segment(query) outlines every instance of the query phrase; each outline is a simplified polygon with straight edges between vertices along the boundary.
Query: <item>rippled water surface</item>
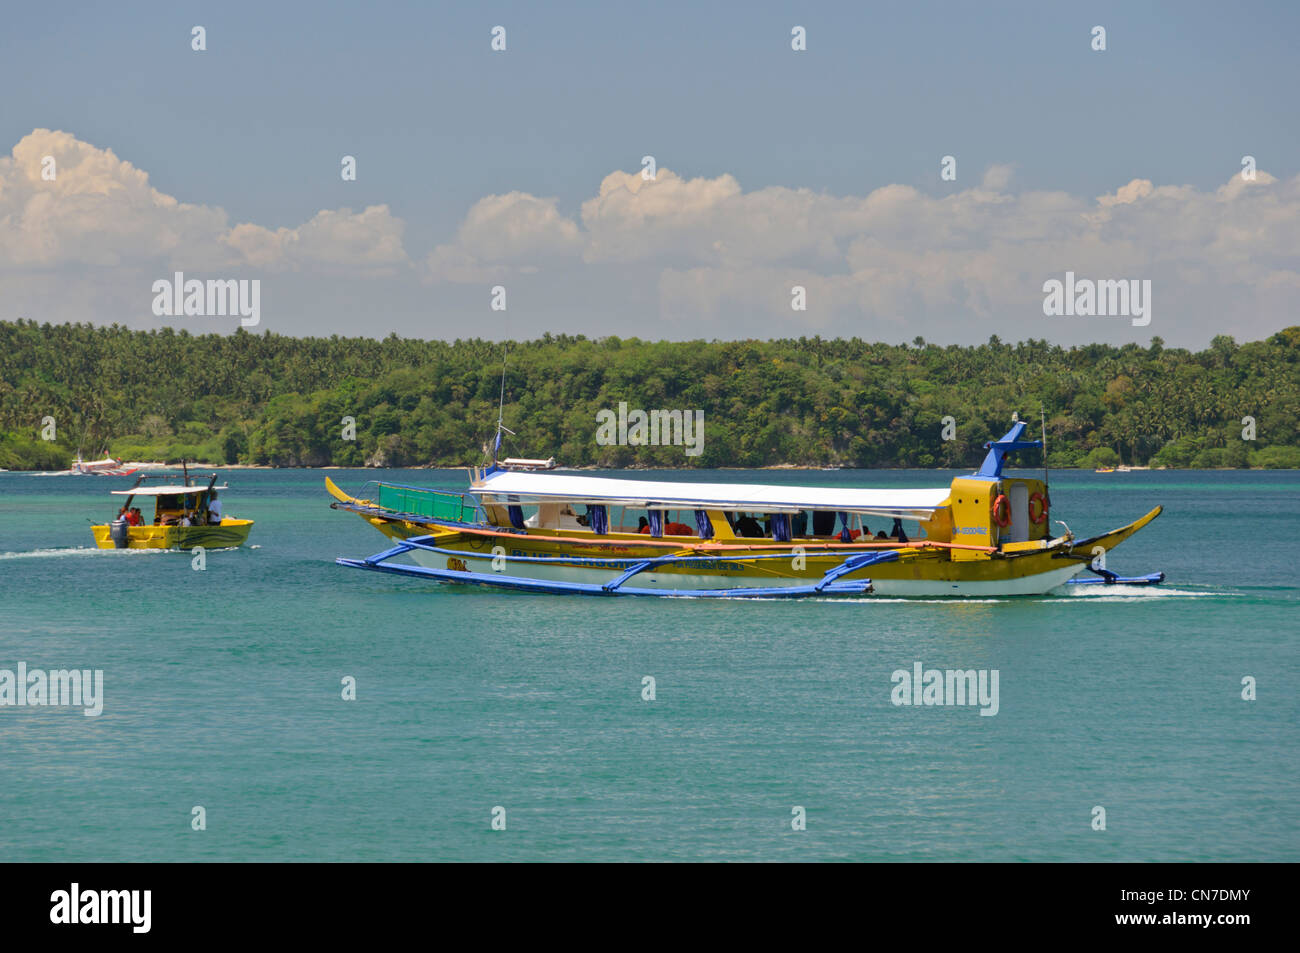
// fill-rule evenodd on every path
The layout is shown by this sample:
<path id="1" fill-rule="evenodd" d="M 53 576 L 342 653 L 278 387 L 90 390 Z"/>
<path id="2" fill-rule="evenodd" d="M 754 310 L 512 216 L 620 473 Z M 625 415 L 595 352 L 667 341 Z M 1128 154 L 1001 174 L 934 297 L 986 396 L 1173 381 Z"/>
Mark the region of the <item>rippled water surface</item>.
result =
<path id="1" fill-rule="evenodd" d="M 210 553 L 201 573 L 187 553 L 93 550 L 88 519 L 103 520 L 130 479 L 0 474 L 0 667 L 103 669 L 104 712 L 0 706 L 0 851 L 7 860 L 625 860 L 1297 860 L 1300 854 L 1297 634 L 1300 472 L 1054 473 L 1054 512 L 1081 537 L 1127 523 L 1160 502 L 1166 513 L 1110 556 L 1109 567 L 1126 574 L 1165 570 L 1165 587 L 1089 589 L 1061 596 L 972 601 L 875 599 L 747 602 L 538 596 L 456 588 L 334 566 L 335 556 L 366 556 L 386 541 L 354 515 L 330 510 L 319 471 L 230 471 L 227 512 L 256 519 L 248 548 Z M 924 668 L 998 670 L 1000 710 L 892 705 L 892 672 Z M 911 471 L 723 472 L 681 478 L 830 485 L 944 486 L 953 474 Z M 331 471 L 336 483 L 356 491 L 368 478 L 461 487 L 464 475 L 445 471 Z M 343 677 L 356 677 L 357 701 L 340 699 Z M 206 808 L 207 830 L 190 830 L 193 806 Z M 1243 677 L 1257 679 L 1258 701 L 1242 701 Z M 793 807 L 806 809 L 807 830 L 791 830 Z M 1106 831 L 1092 830 L 1093 807 L 1106 808 Z M 641 700 L 643 677 L 655 678 L 656 700 Z M 495 806 L 505 808 L 506 831 L 490 829 Z"/>

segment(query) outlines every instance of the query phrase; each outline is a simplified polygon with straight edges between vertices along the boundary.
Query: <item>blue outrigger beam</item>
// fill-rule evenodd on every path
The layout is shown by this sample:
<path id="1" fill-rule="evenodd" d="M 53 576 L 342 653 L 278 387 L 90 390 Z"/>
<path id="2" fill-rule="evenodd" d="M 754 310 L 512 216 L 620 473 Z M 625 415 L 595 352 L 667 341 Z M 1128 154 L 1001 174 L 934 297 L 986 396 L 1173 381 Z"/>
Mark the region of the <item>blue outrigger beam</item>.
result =
<path id="1" fill-rule="evenodd" d="M 1097 577 L 1079 578 L 1074 578 L 1067 581 L 1067 585 L 1156 585 L 1164 581 L 1165 573 L 1159 572 L 1133 577 L 1122 577 L 1111 571 L 1089 566 L 1090 571 L 1098 574 Z"/>
<path id="2" fill-rule="evenodd" d="M 688 598 L 795 598 L 817 596 L 870 594 L 873 590 L 870 579 L 842 580 L 843 576 L 874 564 L 898 560 L 900 553 L 895 549 L 849 555 L 815 582 L 788 586 L 764 586 L 712 589 L 665 589 L 629 586 L 627 582 L 641 572 L 684 561 L 695 564 L 720 561 L 731 562 L 773 558 L 790 559 L 787 554 L 768 554 L 746 557 L 675 554 L 649 559 L 600 560 L 583 557 L 553 557 L 503 556 L 504 560 L 531 563 L 562 563 L 571 567 L 589 563 L 608 569 L 611 564 L 627 565 L 621 574 L 605 583 L 584 583 L 537 579 L 494 572 L 486 573 L 463 570 L 440 569 L 406 564 L 388 564 L 388 559 L 417 550 L 464 558 L 464 550 L 450 550 L 433 545 L 433 536 L 420 536 L 402 541 L 392 548 L 361 560 L 337 558 L 338 565 L 441 581 L 542 593 L 610 596 L 629 595 Z"/>

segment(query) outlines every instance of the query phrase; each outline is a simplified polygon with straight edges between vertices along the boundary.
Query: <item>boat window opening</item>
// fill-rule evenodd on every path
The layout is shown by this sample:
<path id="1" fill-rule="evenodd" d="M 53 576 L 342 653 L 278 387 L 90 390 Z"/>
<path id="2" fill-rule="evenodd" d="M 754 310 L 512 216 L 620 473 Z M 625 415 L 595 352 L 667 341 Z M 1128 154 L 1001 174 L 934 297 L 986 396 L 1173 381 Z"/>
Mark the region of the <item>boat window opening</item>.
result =
<path id="1" fill-rule="evenodd" d="M 571 532 L 580 531 L 587 528 L 587 517 L 579 516 L 571 502 L 543 502 L 527 509 L 534 510 L 524 521 L 525 528 L 540 528 Z"/>
<path id="2" fill-rule="evenodd" d="M 689 517 L 690 522 L 687 521 L 688 517 L 686 511 L 678 510 L 666 511 L 667 520 L 664 529 L 665 535 L 674 536 L 696 536 L 696 529 L 691 525 L 695 522 L 693 512 Z"/>

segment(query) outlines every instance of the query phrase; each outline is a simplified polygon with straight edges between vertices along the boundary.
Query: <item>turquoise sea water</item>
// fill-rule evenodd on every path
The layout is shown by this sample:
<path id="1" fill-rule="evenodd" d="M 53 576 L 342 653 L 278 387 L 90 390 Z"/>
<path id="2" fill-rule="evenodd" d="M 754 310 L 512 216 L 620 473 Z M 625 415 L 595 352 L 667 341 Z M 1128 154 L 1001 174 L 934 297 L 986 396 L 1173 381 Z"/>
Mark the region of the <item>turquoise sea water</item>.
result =
<path id="1" fill-rule="evenodd" d="M 192 570 L 190 554 L 93 550 L 87 518 L 103 519 L 129 478 L 0 476 L 0 667 L 103 669 L 104 714 L 91 719 L 75 709 L 0 707 L 0 855 L 6 860 L 1300 860 L 1297 618 L 1300 472 L 1055 473 L 1052 512 L 1082 537 L 1126 523 L 1160 502 L 1166 513 L 1109 557 L 1118 572 L 1167 571 L 1165 587 L 974 602 L 933 600 L 703 601 L 537 596 L 450 587 L 334 566 L 333 557 L 376 553 L 387 542 L 354 515 L 330 510 L 319 471 L 230 471 L 227 513 L 256 519 L 249 548 L 208 554 L 206 571 Z M 924 667 L 998 670 L 1000 712 L 983 718 L 974 707 L 894 707 L 891 672 Z M 944 486 L 951 474 L 929 472 L 724 472 L 686 478 L 838 485 Z M 464 474 L 438 471 L 330 471 L 347 490 L 373 478 L 461 487 Z M 1242 701 L 1242 677 L 1258 679 L 1258 701 Z M 355 676 L 358 700 L 342 701 L 340 679 Z M 207 830 L 190 830 L 193 806 L 206 808 Z M 793 807 L 806 808 L 807 830 L 791 830 Z M 643 675 L 656 679 L 656 700 L 641 700 Z M 490 828 L 495 806 L 505 807 L 506 831 Z M 1091 829 L 1096 805 L 1106 808 L 1106 831 Z"/>

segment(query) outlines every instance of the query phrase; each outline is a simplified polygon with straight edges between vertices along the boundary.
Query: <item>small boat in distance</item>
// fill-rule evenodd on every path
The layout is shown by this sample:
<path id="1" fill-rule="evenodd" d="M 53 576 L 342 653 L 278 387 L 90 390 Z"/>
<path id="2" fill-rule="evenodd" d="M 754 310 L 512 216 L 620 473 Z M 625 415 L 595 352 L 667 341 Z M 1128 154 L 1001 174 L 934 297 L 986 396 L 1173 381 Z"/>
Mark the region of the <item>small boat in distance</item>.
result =
<path id="1" fill-rule="evenodd" d="M 130 489 L 111 491 L 113 496 L 126 497 L 115 518 L 109 523 L 92 525 L 92 531 L 97 547 L 103 549 L 189 549 L 200 546 L 209 549 L 237 547 L 245 543 L 254 521 L 225 516 L 218 491 L 228 489 L 225 485 L 217 486 L 215 472 L 206 485 L 193 484 L 186 469 L 184 484 L 173 485 L 141 486 L 148 475 L 142 474 Z M 130 507 L 135 497 L 154 498 L 154 512 L 151 523 L 146 523 L 139 509 Z"/>
<path id="2" fill-rule="evenodd" d="M 84 461 L 79 453 L 74 460 L 68 473 L 74 475 L 124 476 L 134 473 L 137 467 L 106 455 L 103 459 L 95 461 Z"/>
<path id="3" fill-rule="evenodd" d="M 1059 537 L 1050 532 L 1048 481 L 1002 475 L 1005 455 L 1043 444 L 1022 439 L 1026 424 L 1018 421 L 1002 439 L 985 444 L 988 454 L 975 474 L 954 479 L 949 486 L 919 489 L 793 486 L 637 480 L 530 471 L 500 465 L 471 470 L 468 491 L 455 492 L 372 481 L 358 498 L 325 481 L 335 508 L 354 512 L 396 543 L 392 548 L 363 559 L 336 559 L 343 566 L 442 581 L 537 592 L 570 594 L 785 598 L 860 595 L 981 597 L 1042 594 L 1072 582 L 1155 584 L 1164 574 L 1125 578 L 1098 566 L 1096 579 L 1074 579 L 1162 513 L 1158 506 L 1134 522 L 1094 537 L 1077 540 L 1067 526 Z"/>
<path id="4" fill-rule="evenodd" d="M 528 471 L 547 470 L 556 469 L 556 462 L 554 456 L 546 459 L 514 458 L 508 458 L 502 462 L 502 466 L 514 470 Z"/>
<path id="5" fill-rule="evenodd" d="M 60 471 L 46 471 L 35 474 L 41 476 L 94 475 L 99 476 L 123 476 L 132 475 L 139 471 L 146 470 L 150 471 L 172 469 L 164 462 L 124 462 L 120 459 L 112 457 L 106 453 L 103 459 L 91 461 L 85 461 L 78 452 L 69 469 Z"/>

